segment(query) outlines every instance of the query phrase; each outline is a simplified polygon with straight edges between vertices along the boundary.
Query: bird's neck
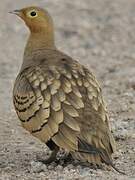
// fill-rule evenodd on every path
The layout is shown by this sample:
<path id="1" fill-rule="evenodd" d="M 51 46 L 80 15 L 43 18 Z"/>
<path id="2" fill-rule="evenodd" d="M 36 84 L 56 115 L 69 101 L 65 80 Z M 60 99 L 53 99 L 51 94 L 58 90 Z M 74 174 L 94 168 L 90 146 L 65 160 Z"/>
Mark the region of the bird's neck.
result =
<path id="1" fill-rule="evenodd" d="M 46 49 L 56 49 L 55 46 L 54 38 L 54 34 L 52 33 L 53 32 L 49 33 L 45 31 L 46 32 L 35 33 L 31 33 L 28 39 L 28 42 L 27 42 L 25 50 L 24 55 L 28 56 L 32 54 L 33 52 L 42 50 L 43 48 L 43 50 Z"/>

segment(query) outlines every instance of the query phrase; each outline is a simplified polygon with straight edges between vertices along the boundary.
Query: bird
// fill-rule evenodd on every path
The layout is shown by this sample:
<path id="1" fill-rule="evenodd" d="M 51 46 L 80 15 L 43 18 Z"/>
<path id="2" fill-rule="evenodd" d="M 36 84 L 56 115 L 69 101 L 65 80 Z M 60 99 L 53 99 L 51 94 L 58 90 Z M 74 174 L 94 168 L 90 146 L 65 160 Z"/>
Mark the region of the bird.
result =
<path id="1" fill-rule="evenodd" d="M 107 108 L 102 95 L 102 90 L 96 78 L 90 70 L 73 58 L 58 50 L 55 44 L 54 29 L 53 21 L 48 11 L 42 8 L 34 6 L 30 6 L 19 10 L 15 10 L 10 13 L 15 14 L 21 18 L 25 23 L 29 30 L 29 35 L 24 52 L 23 62 L 14 84 L 13 93 L 13 102 L 17 115 L 21 122 L 22 126 L 34 136 L 47 145 L 52 152 L 49 158 L 44 161 L 47 165 L 48 164 L 56 160 L 57 154 L 61 148 L 63 149 L 71 155 L 72 157 L 80 162 L 86 162 L 95 165 L 100 165 L 104 163 L 108 166 L 110 166 L 117 170 L 113 163 L 112 156 L 116 148 L 116 144 L 110 128 Z"/>

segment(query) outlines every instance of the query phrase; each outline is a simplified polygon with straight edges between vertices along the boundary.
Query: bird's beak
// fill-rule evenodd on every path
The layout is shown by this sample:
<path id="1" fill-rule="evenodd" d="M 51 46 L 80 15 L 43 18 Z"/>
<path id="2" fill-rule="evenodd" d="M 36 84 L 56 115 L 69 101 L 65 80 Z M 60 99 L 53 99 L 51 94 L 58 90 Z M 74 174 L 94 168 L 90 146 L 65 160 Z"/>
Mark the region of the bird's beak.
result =
<path id="1" fill-rule="evenodd" d="M 15 10 L 8 13 L 14 14 L 18 16 L 20 16 L 20 12 L 22 11 L 19 10 Z"/>

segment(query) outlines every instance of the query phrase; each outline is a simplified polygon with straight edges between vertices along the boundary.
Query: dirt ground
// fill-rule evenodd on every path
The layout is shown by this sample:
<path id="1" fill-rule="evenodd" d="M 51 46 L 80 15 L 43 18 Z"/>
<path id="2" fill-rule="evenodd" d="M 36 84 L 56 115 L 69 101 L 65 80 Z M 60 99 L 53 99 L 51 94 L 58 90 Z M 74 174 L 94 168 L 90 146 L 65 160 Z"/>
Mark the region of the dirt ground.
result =
<path id="1" fill-rule="evenodd" d="M 118 180 L 126 180 L 135 179 L 135 0 L 76 0 L 72 1 L 54 0 L 27 0 L 17 1 L 5 0 L 0 3 L 0 180 L 65 180 L 73 179 L 80 180 Z M 44 159 L 48 155 L 49 151 L 46 146 L 30 135 L 22 128 L 13 108 L 12 99 L 12 90 L 14 80 L 19 70 L 22 61 L 23 51 L 28 34 L 28 32 L 21 20 L 12 15 L 8 14 L 9 11 L 27 6 L 28 5 L 36 5 L 47 8 L 52 15 L 55 23 L 56 31 L 56 41 L 59 48 L 85 65 L 95 73 L 103 89 L 103 93 L 108 105 L 110 117 L 110 122 L 117 144 L 117 150 L 114 156 L 114 163 L 120 170 L 125 171 L 127 175 L 122 175 L 113 170 L 109 171 L 102 169 L 95 170 L 88 167 L 75 166 L 71 164 L 64 166 L 61 164 L 57 165 L 54 163 L 48 166 L 36 161 L 37 155 Z"/>

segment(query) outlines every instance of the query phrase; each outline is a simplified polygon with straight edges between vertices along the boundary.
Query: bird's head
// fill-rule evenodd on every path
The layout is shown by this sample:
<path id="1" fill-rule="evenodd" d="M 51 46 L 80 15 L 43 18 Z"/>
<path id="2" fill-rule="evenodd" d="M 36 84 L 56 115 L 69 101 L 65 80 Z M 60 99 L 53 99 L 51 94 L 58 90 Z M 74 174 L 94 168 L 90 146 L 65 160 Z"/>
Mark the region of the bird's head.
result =
<path id="1" fill-rule="evenodd" d="M 30 31 L 34 33 L 49 30 L 49 31 L 53 29 L 53 24 L 52 19 L 48 12 L 45 10 L 41 8 L 33 6 L 25 8 L 19 10 L 15 10 L 9 13 L 15 14 L 24 20 L 24 21 L 30 30 Z"/>

